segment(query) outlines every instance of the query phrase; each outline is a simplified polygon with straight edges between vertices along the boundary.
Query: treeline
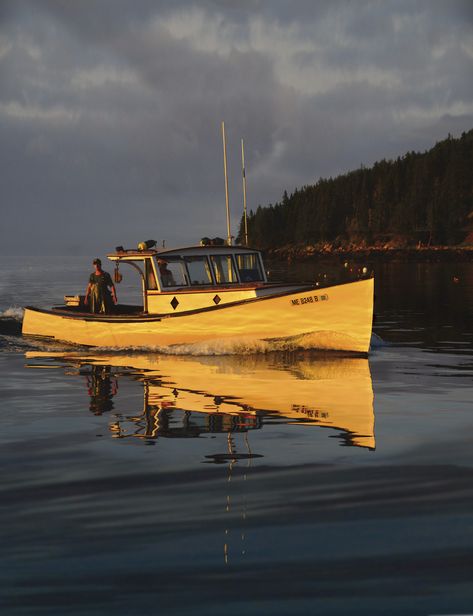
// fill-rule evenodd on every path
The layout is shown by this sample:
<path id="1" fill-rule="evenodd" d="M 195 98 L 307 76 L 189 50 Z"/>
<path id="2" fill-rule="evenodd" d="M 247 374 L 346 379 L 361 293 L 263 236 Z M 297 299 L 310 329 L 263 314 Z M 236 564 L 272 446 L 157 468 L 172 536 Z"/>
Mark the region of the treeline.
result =
<path id="1" fill-rule="evenodd" d="M 376 245 L 392 242 L 402 245 L 456 245 L 461 243 L 473 229 L 473 129 L 457 139 L 450 136 L 425 153 L 410 152 L 394 160 L 383 160 L 374 164 L 371 168 L 362 168 L 331 179 L 320 179 L 314 186 L 305 186 L 290 195 L 285 192 L 281 202 L 264 207 L 260 206 L 249 214 L 248 223 L 249 245 L 265 249 L 272 249 L 287 245 L 315 245 L 328 243 L 335 247 Z M 240 225 L 239 238 L 243 238 L 243 218 Z"/>

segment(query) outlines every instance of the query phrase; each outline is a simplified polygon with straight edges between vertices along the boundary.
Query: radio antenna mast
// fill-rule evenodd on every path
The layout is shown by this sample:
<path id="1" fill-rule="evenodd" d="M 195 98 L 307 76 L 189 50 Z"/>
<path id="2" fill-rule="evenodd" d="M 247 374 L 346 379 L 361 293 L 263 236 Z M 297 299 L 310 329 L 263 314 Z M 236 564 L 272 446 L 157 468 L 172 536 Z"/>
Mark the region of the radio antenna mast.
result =
<path id="1" fill-rule="evenodd" d="M 241 148 L 242 170 L 243 194 L 244 223 L 244 240 L 245 246 L 248 246 L 248 237 L 247 214 L 247 206 L 246 183 L 245 159 L 244 152 L 244 142 L 242 137 L 241 142 Z"/>
<path id="2" fill-rule="evenodd" d="M 225 187 L 226 208 L 227 226 L 227 243 L 229 246 L 232 245 L 232 239 L 230 225 L 229 197 L 228 192 L 228 187 L 227 164 L 226 144 L 225 129 L 225 125 L 222 120 L 222 131 L 223 149 L 224 165 Z"/>

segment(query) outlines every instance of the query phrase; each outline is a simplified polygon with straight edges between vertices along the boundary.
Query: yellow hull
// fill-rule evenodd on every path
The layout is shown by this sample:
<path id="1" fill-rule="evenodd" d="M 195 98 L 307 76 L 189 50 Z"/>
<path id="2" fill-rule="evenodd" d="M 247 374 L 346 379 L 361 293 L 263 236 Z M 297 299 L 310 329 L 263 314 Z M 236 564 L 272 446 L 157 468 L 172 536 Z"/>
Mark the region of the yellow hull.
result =
<path id="1" fill-rule="evenodd" d="M 42 337 L 73 344 L 102 347 L 133 347 L 162 349 L 179 345 L 192 345 L 210 342 L 229 352 L 238 350 L 243 345 L 247 347 L 260 343 L 286 344 L 290 346 L 362 353 L 368 353 L 372 327 L 374 279 L 367 279 L 320 289 L 316 287 L 296 292 L 254 299 L 190 312 L 164 315 L 120 316 L 100 316 L 60 311 L 26 308 L 23 323 L 23 334 Z"/>

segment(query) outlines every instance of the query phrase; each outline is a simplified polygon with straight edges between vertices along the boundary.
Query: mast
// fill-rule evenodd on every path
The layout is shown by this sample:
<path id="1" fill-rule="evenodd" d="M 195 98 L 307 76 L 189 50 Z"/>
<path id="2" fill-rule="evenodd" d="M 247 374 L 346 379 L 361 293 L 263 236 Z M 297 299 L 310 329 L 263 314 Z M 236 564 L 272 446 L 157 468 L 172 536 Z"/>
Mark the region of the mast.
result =
<path id="1" fill-rule="evenodd" d="M 248 246 L 248 239 L 247 216 L 247 210 L 246 187 L 246 174 L 245 167 L 244 146 L 244 142 L 242 137 L 241 142 L 241 147 L 242 169 L 243 195 L 244 222 L 244 240 L 245 246 Z"/>
<path id="2" fill-rule="evenodd" d="M 232 239 L 230 227 L 230 217 L 229 204 L 228 187 L 227 164 L 226 146 L 225 129 L 225 125 L 222 120 L 222 133 L 223 147 L 224 165 L 225 187 L 226 206 L 227 228 L 227 244 L 230 246 L 232 243 Z"/>

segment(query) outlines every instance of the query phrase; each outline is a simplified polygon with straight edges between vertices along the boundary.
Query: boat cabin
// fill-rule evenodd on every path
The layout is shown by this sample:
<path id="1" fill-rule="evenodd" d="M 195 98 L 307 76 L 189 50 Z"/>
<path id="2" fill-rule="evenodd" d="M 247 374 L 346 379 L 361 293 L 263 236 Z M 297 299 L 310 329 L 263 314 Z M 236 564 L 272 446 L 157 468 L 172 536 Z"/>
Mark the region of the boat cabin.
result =
<path id="1" fill-rule="evenodd" d="M 142 249 L 125 250 L 120 248 L 115 252 L 107 255 L 108 259 L 115 262 L 115 280 L 120 281 L 119 267 L 123 264 L 131 265 L 138 271 L 141 277 L 143 296 L 143 311 L 150 314 L 172 313 L 212 307 L 224 303 L 239 301 L 256 297 L 267 282 L 261 255 L 257 250 L 241 246 L 213 245 L 203 245 L 178 249 L 160 250 L 148 249 L 145 242 Z"/>

